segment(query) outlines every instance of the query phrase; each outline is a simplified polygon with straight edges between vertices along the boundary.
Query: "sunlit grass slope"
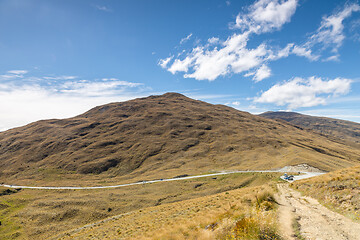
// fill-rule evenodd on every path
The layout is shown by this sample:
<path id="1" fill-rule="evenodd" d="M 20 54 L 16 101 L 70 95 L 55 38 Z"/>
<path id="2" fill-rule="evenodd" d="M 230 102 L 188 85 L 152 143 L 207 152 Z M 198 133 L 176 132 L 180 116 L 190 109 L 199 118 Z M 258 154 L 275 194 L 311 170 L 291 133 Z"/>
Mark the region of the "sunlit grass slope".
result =
<path id="1" fill-rule="evenodd" d="M 160 206 L 165 204 L 177 202 L 179 206 L 182 205 L 182 201 L 189 199 L 199 198 L 237 189 L 242 189 L 247 187 L 258 186 L 273 180 L 277 181 L 279 174 L 275 174 L 245 173 L 243 174 L 236 174 L 187 180 L 183 181 L 167 182 L 131 186 L 115 189 L 87 190 L 35 190 L 25 189 L 12 191 L 5 195 L 0 196 L 0 220 L 2 224 L 0 227 L 0 239 L 45 239 L 84 225 L 98 221 L 112 216 L 130 212 L 137 213 L 141 210 L 149 207 Z M 2 188 L 0 192 L 8 193 L 8 189 Z M 136 231 L 136 227 L 130 231 Z M 224 204 L 228 207 L 228 202 Z"/>

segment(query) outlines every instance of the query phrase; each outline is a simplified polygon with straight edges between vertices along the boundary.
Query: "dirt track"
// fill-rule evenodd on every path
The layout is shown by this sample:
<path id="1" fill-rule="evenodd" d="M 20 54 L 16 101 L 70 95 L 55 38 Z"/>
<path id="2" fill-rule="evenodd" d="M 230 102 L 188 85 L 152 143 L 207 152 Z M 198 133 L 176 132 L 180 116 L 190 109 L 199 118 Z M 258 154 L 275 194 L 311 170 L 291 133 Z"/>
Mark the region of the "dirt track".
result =
<path id="1" fill-rule="evenodd" d="M 280 205 L 279 210 L 279 220 L 281 224 L 281 230 L 285 239 L 297 239 L 294 235 L 294 231 L 292 225 L 294 217 L 300 225 L 300 233 L 305 239 L 316 240 L 360 240 L 360 224 L 353 222 L 349 219 L 337 213 L 331 211 L 320 204 L 315 199 L 308 197 L 304 197 L 298 192 L 288 187 L 287 184 L 278 184 L 279 192 L 277 199 Z"/>

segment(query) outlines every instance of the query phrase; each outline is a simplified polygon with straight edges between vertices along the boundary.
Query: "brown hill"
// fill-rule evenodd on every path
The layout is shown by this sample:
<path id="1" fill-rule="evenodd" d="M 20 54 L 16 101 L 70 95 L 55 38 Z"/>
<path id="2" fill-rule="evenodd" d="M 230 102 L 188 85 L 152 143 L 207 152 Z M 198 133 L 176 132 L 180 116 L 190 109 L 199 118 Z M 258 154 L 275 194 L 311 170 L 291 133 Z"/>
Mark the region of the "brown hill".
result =
<path id="1" fill-rule="evenodd" d="M 279 119 L 284 120 L 292 124 L 305 128 L 311 129 L 320 133 L 333 136 L 340 138 L 344 140 L 351 141 L 356 143 L 360 143 L 360 124 L 354 122 L 336 119 L 323 117 L 318 117 L 296 113 L 297 112 L 267 112 L 260 114 L 260 116 L 272 119 Z"/>
<path id="2" fill-rule="evenodd" d="M 181 174 L 191 174 L 214 170 L 233 169 L 269 169 L 295 164 L 306 163 L 324 170 L 331 170 L 354 165 L 360 162 L 360 150 L 347 145 L 340 140 L 320 135 L 309 130 L 303 130 L 286 123 L 263 118 L 222 105 L 214 105 L 191 99 L 176 93 L 169 93 L 159 96 L 154 96 L 118 103 L 113 103 L 97 107 L 83 114 L 73 118 L 57 120 L 44 120 L 0 133 L 0 180 L 7 182 L 12 181 L 18 183 L 21 179 L 40 180 L 56 183 L 64 179 L 87 179 L 98 180 L 121 176 L 120 181 L 130 178 L 155 178 L 170 177 Z"/>

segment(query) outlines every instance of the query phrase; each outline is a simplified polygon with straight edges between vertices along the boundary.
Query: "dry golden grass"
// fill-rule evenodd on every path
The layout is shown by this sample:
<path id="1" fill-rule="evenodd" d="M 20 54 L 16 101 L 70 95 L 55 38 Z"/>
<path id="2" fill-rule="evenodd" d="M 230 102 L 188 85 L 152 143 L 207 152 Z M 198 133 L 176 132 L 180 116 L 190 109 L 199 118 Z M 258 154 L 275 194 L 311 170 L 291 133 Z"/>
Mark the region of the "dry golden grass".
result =
<path id="1" fill-rule="evenodd" d="M 360 166 L 359 166 L 349 168 L 336 171 L 310 179 L 304 180 L 290 184 L 296 189 L 305 194 L 318 199 L 322 204 L 338 212 L 355 220 L 360 220 Z"/>
<path id="2" fill-rule="evenodd" d="M 159 96 L 152 96 L 121 103 L 113 103 L 97 107 L 81 115 L 69 119 L 41 121 L 0 133 L 0 181 L 12 184 L 45 185 L 96 185 L 113 182 L 121 183 L 148 178 L 166 178 L 186 173 L 192 175 L 208 171 L 228 169 L 268 169 L 305 163 L 324 170 L 333 170 L 358 164 L 360 157 L 360 149 L 346 144 L 340 140 L 321 135 L 308 130 L 302 130 L 286 123 L 263 118 L 222 105 L 214 105 L 191 99 L 177 93 L 169 93 Z"/>
<path id="3" fill-rule="evenodd" d="M 276 180 L 280 174 L 273 174 L 246 173 L 240 174 L 225 175 L 216 177 L 208 177 L 197 179 L 130 186 L 116 189 L 88 190 L 39 190 L 23 189 L 18 192 L 0 197 L 0 220 L 2 224 L 0 227 L 0 239 L 45 239 L 69 230 L 116 215 L 130 212 L 137 213 L 148 207 L 155 206 L 161 206 L 168 203 L 176 202 L 180 206 L 184 200 L 202 197 L 216 194 L 234 189 L 261 185 L 272 180 Z M 132 231 L 136 231 L 136 227 Z"/>
<path id="4" fill-rule="evenodd" d="M 268 185 L 233 190 L 218 194 L 159 206 L 142 209 L 99 224 L 63 235 L 61 239 L 175 239 L 265 239 L 281 239 L 277 233 L 276 213 L 274 210 L 276 207 L 273 200 L 269 198 L 274 192 L 273 188 Z"/>

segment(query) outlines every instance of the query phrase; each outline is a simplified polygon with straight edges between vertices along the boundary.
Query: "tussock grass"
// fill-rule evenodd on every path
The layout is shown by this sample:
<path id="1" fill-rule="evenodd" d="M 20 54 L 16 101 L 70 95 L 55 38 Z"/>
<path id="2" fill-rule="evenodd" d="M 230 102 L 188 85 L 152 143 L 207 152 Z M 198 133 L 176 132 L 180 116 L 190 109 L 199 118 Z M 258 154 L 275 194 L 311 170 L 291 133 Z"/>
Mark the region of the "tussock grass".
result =
<path id="1" fill-rule="evenodd" d="M 273 188 L 267 185 L 263 185 L 256 187 L 248 187 L 229 191 L 209 196 L 142 209 L 141 212 L 134 212 L 111 221 L 64 236 L 62 239 L 83 239 L 89 237 L 96 239 L 178 239 L 197 239 L 201 240 L 210 239 L 281 239 L 277 233 L 276 212 L 276 204 L 273 200 Z M 264 206 L 265 201 L 272 205 L 270 209 Z"/>
<path id="2" fill-rule="evenodd" d="M 89 190 L 40 190 L 22 189 L 21 191 L 7 195 L 1 196 L 0 200 L 6 201 L 0 207 L 0 220 L 3 224 L 0 227 L 0 239 L 8 239 L 14 233 L 18 234 L 17 238 L 32 239 L 47 239 L 62 232 L 69 230 L 116 215 L 135 211 L 138 214 L 143 215 L 143 209 L 154 206 L 161 206 L 170 203 L 180 203 L 185 200 L 197 198 L 217 194 L 225 191 L 224 196 L 228 198 L 232 189 L 245 188 L 249 186 L 258 186 L 278 178 L 279 174 L 242 173 L 244 174 L 233 174 L 214 178 L 210 177 L 182 181 L 168 182 L 131 186 L 115 189 Z M 125 225 L 126 231 L 120 228 L 120 236 L 128 234 L 127 230 L 131 232 L 137 231 L 137 227 L 133 225 Z M 196 213 L 201 211 L 200 207 L 193 207 L 187 210 Z M 151 225 L 152 219 L 149 217 L 147 225 L 156 227 Z M 219 209 L 222 207 L 219 202 L 215 209 Z M 208 208 L 212 204 L 208 203 L 205 207 Z M 5 188 L 0 190 L 7 192 Z M 11 202 L 12 209 L 9 207 Z"/>

